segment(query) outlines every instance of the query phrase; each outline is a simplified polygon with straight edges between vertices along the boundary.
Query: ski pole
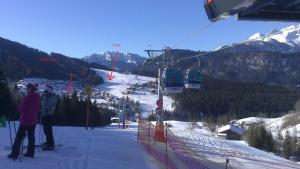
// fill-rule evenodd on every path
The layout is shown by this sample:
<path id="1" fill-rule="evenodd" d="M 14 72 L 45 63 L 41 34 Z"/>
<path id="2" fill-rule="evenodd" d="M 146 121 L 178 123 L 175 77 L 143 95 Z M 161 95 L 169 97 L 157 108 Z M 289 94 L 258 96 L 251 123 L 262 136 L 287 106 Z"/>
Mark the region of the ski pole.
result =
<path id="1" fill-rule="evenodd" d="M 15 136 L 17 132 L 15 122 L 14 120 L 13 123 L 15 132 Z"/>
<path id="2" fill-rule="evenodd" d="M 43 128 L 42 124 L 40 124 L 40 128 L 41 138 L 41 149 L 44 143 L 44 137 L 43 132 Z"/>
<path id="3" fill-rule="evenodd" d="M 21 150 L 20 155 L 20 161 L 22 161 L 23 154 L 23 150 L 24 146 L 23 148 L 24 144 L 23 146 L 24 136 L 22 139 L 21 146 L 20 152 Z"/>
<path id="4" fill-rule="evenodd" d="M 39 137 L 40 141 L 39 139 L 41 147 L 43 146 L 43 133 L 42 129 L 43 131 L 42 126 L 42 118 L 40 115 L 39 129 Z"/>
<path id="5" fill-rule="evenodd" d="M 21 148 L 19 151 L 20 153 L 20 161 L 22 161 L 23 149 L 23 143 L 24 137 L 22 137 Z M 17 134 L 17 131 L 15 121 L 13 121 L 13 124 L 15 132 L 15 138 Z M 19 125 L 20 125 L 20 124 L 19 123 Z"/>
<path id="6" fill-rule="evenodd" d="M 41 151 L 43 145 L 41 144 L 43 144 L 42 141 L 41 136 L 42 138 L 41 130 L 41 126 L 39 123 L 39 127 L 38 131 L 39 129 L 38 133 L 39 137 L 38 135 L 39 139 L 39 143 L 37 144 L 41 146 L 40 147 L 39 151 Z"/>
<path id="7" fill-rule="evenodd" d="M 40 127 L 39 125 L 38 136 L 38 144 L 41 145 L 41 138 Z"/>
<path id="8" fill-rule="evenodd" d="M 10 137 L 10 141 L 11 147 L 12 149 L 12 138 L 11 127 L 10 120 L 8 118 L 9 131 Z"/>

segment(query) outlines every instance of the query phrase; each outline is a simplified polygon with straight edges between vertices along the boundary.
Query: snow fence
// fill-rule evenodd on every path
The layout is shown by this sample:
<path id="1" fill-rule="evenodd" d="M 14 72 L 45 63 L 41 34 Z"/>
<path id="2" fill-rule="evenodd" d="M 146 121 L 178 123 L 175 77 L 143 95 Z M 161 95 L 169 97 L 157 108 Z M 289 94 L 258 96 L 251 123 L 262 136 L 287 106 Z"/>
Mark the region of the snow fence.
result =
<path id="1" fill-rule="evenodd" d="M 196 153 L 191 150 L 188 145 L 182 141 L 175 135 L 171 131 L 168 127 L 168 125 L 165 125 L 165 130 L 164 134 L 165 138 L 165 142 L 157 142 L 155 138 L 155 126 L 150 122 L 140 121 L 138 127 L 138 136 L 137 138 L 139 143 L 142 144 L 147 153 L 160 163 L 165 169 L 223 169 L 227 168 L 225 163 L 221 164 L 210 161 L 200 156 Z"/>

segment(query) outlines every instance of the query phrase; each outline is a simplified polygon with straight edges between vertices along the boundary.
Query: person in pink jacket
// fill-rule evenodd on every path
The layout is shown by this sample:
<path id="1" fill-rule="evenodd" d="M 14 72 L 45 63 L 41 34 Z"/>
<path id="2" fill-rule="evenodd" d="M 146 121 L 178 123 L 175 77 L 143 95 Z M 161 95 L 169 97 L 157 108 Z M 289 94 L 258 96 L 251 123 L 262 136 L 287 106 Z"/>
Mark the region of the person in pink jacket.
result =
<path id="1" fill-rule="evenodd" d="M 37 88 L 36 86 L 32 84 L 28 84 L 27 87 L 27 94 L 23 99 L 21 105 L 17 108 L 20 113 L 20 125 L 17 132 L 14 144 L 13 143 L 12 151 L 7 157 L 11 159 L 17 159 L 19 155 L 21 144 L 27 133 L 28 139 L 28 144 L 27 151 L 24 155 L 25 157 L 29 157 L 34 158 L 35 148 L 35 129 L 36 125 L 38 122 L 38 114 L 40 110 L 40 97 L 36 92 Z"/>

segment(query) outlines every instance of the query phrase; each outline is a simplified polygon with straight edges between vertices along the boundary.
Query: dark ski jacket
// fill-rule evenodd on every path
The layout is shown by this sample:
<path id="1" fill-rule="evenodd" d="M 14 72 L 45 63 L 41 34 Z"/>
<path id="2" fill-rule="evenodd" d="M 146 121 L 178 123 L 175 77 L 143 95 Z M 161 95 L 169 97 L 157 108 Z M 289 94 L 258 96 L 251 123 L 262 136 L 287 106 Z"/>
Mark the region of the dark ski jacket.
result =
<path id="1" fill-rule="evenodd" d="M 55 110 L 57 101 L 57 97 L 56 95 L 52 93 L 52 94 L 47 95 L 43 95 L 42 100 L 42 108 L 41 115 L 42 117 L 49 116 L 53 115 Z"/>

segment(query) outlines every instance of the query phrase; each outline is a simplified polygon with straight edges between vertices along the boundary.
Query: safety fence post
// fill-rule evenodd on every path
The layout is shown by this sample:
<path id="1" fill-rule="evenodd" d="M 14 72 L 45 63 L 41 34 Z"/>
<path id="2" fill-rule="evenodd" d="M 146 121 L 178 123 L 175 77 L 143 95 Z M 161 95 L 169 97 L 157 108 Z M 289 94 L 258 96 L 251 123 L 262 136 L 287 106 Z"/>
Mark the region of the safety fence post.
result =
<path id="1" fill-rule="evenodd" d="M 140 119 L 138 122 L 138 128 L 137 139 L 137 143 L 139 143 L 140 131 Z"/>
<path id="2" fill-rule="evenodd" d="M 155 127 L 154 140 L 154 146 L 156 142 L 157 137 L 156 139 L 157 128 L 157 124 L 158 122 L 157 120 Z"/>
<path id="3" fill-rule="evenodd" d="M 150 134 L 151 130 L 150 128 L 151 126 L 150 127 L 151 123 L 150 121 L 149 123 L 148 127 L 149 125 L 148 130 L 148 152 L 150 155 L 150 142 L 151 132 Z"/>
<path id="4" fill-rule="evenodd" d="M 166 141 L 165 146 L 166 144 L 165 148 L 166 146 L 166 157 L 165 155 L 166 159 L 165 158 L 166 162 L 166 169 L 168 169 L 168 124 L 166 123 L 165 129 L 166 127 L 165 131 L 166 135 Z"/>

